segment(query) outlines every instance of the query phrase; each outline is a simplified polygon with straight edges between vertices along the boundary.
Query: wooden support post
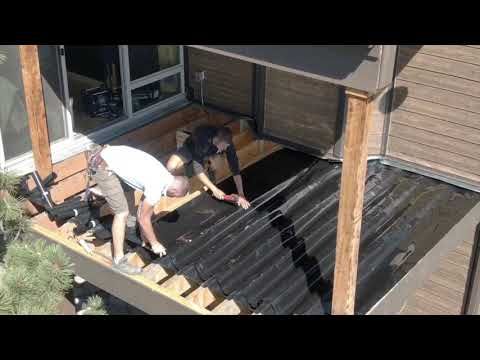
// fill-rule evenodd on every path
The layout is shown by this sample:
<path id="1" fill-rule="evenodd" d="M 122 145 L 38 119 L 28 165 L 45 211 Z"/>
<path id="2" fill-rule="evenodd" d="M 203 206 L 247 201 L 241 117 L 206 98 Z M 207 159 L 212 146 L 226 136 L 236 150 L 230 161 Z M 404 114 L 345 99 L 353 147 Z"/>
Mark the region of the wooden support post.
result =
<path id="1" fill-rule="evenodd" d="M 345 134 L 344 157 L 341 180 L 341 188 L 338 217 L 335 267 L 332 310 L 332 314 L 338 314 L 349 315 L 354 313 L 358 258 L 361 228 L 365 181 L 367 164 L 368 150 L 367 142 L 370 120 L 368 114 L 368 96 L 364 93 L 353 91 L 346 91 L 347 101 L 347 117 Z"/>
<path id="2" fill-rule="evenodd" d="M 38 54 L 38 49 L 36 45 L 19 45 L 19 50 L 25 96 L 29 125 L 33 156 L 36 169 L 42 178 L 48 176 L 52 171 L 52 165 L 49 136 L 48 131 L 44 98 Z"/>

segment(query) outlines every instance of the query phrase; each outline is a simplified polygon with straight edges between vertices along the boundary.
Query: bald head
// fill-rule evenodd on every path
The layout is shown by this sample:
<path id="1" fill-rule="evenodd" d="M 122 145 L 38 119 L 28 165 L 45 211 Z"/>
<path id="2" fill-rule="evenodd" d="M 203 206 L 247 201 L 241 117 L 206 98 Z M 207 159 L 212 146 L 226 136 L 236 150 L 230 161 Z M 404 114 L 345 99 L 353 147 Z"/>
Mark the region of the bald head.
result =
<path id="1" fill-rule="evenodd" d="M 188 193 L 190 186 L 188 178 L 184 176 L 174 176 L 174 179 L 171 185 L 168 187 L 167 192 L 167 196 L 172 197 L 182 197 L 188 194 Z"/>

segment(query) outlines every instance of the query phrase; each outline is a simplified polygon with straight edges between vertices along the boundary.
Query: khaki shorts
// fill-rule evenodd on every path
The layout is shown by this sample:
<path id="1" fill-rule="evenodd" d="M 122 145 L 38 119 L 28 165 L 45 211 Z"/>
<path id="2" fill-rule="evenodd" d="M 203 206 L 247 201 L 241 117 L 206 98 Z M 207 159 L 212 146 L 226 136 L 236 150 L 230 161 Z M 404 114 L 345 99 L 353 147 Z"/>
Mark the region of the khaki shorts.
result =
<path id="1" fill-rule="evenodd" d="M 92 179 L 96 182 L 99 188 L 112 210 L 114 214 L 118 214 L 128 212 L 130 216 L 135 216 L 134 202 L 135 202 L 134 190 L 119 179 L 115 174 L 103 169 L 99 169 L 92 175 Z"/>

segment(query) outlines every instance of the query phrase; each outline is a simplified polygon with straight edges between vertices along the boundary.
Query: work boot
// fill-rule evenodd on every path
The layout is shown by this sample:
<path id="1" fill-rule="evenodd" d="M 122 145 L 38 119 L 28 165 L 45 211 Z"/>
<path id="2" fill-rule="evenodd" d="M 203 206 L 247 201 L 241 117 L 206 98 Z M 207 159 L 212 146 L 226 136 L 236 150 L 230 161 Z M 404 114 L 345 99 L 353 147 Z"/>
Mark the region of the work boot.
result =
<path id="1" fill-rule="evenodd" d="M 117 262 L 113 261 L 112 267 L 113 269 L 128 275 L 138 275 L 142 273 L 142 269 L 138 267 L 132 265 L 128 263 L 127 258 L 128 257 L 124 256 Z"/>

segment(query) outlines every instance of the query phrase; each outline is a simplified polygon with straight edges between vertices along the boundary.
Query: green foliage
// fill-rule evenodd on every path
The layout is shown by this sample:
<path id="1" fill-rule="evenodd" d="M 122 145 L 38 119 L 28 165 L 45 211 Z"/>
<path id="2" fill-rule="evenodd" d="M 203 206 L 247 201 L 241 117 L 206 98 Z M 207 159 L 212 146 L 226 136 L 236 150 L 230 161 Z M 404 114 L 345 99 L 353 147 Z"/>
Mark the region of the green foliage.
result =
<path id="1" fill-rule="evenodd" d="M 17 195 L 17 188 L 19 180 L 16 176 L 6 173 L 0 173 L 0 257 L 5 251 L 6 245 L 11 241 L 16 240 L 27 234 L 30 227 L 30 220 L 24 213 L 20 198 Z"/>
<path id="2" fill-rule="evenodd" d="M 0 312 L 11 314 L 56 314 L 66 292 L 72 287 L 73 277 L 72 264 L 58 245 L 48 245 L 44 240 L 26 241 L 15 241 L 9 244 L 4 259 L 5 270 L 1 279 L 0 296 Z"/>
<path id="3" fill-rule="evenodd" d="M 2 172 L 1 174 L 0 172 L 0 190 L 2 190 L 7 192 L 12 195 L 16 196 L 20 179 L 16 175 L 9 173 Z"/>
<path id="4" fill-rule="evenodd" d="M 0 262 L 0 314 L 32 314 L 42 315 L 58 313 L 59 307 L 64 298 L 65 293 L 71 289 L 73 281 L 72 265 L 69 259 L 58 245 L 48 245 L 44 240 L 36 239 L 30 231 L 30 220 L 24 213 L 20 199 L 17 195 L 17 190 L 19 179 L 12 175 L 0 172 L 0 261 L 3 255 L 3 264 Z"/>
<path id="5" fill-rule="evenodd" d="M 103 300 L 100 296 L 96 295 L 89 297 L 87 301 L 87 304 L 83 305 L 82 310 L 82 314 L 85 315 L 108 315 L 107 311 L 105 309 Z"/>

